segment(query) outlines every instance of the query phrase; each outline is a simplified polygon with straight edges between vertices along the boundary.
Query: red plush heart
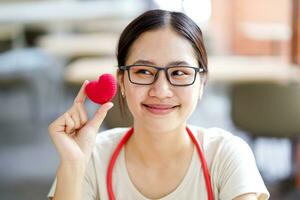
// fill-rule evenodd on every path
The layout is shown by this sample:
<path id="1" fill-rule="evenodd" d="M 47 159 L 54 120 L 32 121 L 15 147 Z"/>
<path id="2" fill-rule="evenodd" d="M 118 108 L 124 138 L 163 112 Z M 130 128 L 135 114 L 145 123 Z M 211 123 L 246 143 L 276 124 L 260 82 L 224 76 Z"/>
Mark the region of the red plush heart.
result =
<path id="1" fill-rule="evenodd" d="M 95 80 L 88 83 L 85 89 L 87 95 L 89 99 L 96 103 L 101 104 L 103 104 L 107 102 L 112 100 L 115 95 L 117 91 L 117 83 L 115 77 L 110 74 L 104 74 L 100 76 L 98 80 Z"/>

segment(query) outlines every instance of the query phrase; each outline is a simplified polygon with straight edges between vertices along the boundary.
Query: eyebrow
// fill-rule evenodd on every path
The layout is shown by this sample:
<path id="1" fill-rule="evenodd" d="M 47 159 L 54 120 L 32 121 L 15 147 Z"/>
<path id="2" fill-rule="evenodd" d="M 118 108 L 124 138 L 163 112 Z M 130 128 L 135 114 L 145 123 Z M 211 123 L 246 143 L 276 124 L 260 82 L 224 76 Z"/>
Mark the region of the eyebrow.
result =
<path id="1" fill-rule="evenodd" d="M 168 66 L 181 65 L 191 65 L 185 61 L 172 61 L 174 62 L 170 62 L 166 65 Z M 156 65 L 154 62 L 146 60 L 138 60 L 134 62 L 133 65 L 141 64 Z"/>

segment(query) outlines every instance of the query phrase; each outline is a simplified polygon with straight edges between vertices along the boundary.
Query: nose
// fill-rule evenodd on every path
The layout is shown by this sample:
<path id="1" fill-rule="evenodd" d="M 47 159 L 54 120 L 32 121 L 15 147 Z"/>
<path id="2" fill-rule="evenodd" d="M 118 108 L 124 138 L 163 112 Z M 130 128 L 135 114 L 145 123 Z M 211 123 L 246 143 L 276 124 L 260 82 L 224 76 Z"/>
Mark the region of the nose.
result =
<path id="1" fill-rule="evenodd" d="M 157 75 L 158 75 L 157 80 L 149 87 L 151 87 L 149 91 L 149 96 L 154 97 L 156 97 L 160 99 L 168 98 L 173 96 L 173 91 L 172 91 L 170 83 L 169 83 L 165 74 L 164 71 L 159 71 Z"/>

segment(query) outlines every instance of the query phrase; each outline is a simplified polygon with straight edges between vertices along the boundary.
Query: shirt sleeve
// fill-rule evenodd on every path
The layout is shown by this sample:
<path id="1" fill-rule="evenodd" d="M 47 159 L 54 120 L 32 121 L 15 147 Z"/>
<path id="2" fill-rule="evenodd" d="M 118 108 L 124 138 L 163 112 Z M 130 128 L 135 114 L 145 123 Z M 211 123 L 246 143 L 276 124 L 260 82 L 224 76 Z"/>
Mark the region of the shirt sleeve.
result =
<path id="1" fill-rule="evenodd" d="M 265 185 L 257 167 L 255 159 L 253 153 L 248 144 L 239 137 L 233 136 L 222 144 L 219 153 L 219 162 L 217 177 L 217 183 L 219 192 L 219 196 L 221 200 L 231 200 L 240 195 L 249 193 L 253 193 L 257 194 L 258 200 L 267 200 L 269 197 L 269 193 Z"/>
<path id="2" fill-rule="evenodd" d="M 90 160 L 87 167 L 83 183 L 82 196 L 81 200 L 100 200 L 99 195 L 97 191 L 97 185 L 96 176 L 95 172 L 93 159 L 90 159 Z M 53 183 L 47 196 L 48 200 L 51 200 L 53 197 L 55 192 L 57 179 L 56 177 Z"/>
<path id="3" fill-rule="evenodd" d="M 48 193 L 47 198 L 49 199 L 47 200 L 51 200 L 53 198 L 55 191 L 57 179 L 55 176 L 55 180 L 54 180 L 49 192 Z"/>

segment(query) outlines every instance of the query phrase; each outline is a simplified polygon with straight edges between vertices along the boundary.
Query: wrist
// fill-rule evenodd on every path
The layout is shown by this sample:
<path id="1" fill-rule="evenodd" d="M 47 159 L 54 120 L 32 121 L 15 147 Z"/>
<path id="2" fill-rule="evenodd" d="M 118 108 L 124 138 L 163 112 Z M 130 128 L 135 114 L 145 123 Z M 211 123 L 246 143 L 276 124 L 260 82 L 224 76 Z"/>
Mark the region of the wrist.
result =
<path id="1" fill-rule="evenodd" d="M 63 200 L 68 199 L 77 200 L 81 199 L 82 193 L 82 186 L 84 179 L 85 171 L 85 167 L 79 163 L 78 162 L 75 166 L 69 163 L 61 163 L 57 171 L 57 181 L 54 199 L 61 199 Z"/>
<path id="2" fill-rule="evenodd" d="M 66 175 L 75 176 L 73 175 L 80 176 L 84 176 L 86 168 L 86 163 L 83 161 L 77 162 L 61 161 L 61 162 L 58 168 L 58 174 L 61 173 L 65 174 Z"/>

